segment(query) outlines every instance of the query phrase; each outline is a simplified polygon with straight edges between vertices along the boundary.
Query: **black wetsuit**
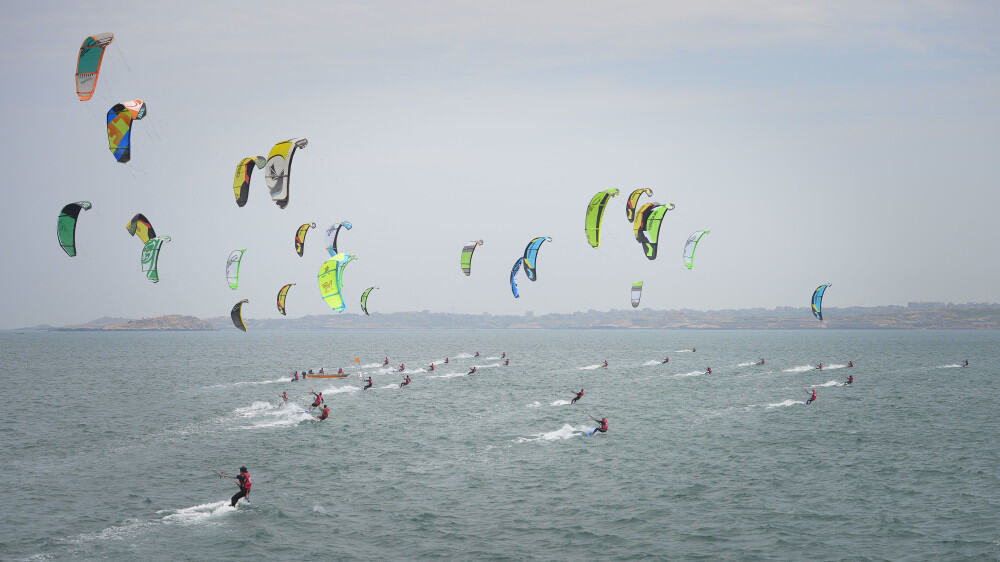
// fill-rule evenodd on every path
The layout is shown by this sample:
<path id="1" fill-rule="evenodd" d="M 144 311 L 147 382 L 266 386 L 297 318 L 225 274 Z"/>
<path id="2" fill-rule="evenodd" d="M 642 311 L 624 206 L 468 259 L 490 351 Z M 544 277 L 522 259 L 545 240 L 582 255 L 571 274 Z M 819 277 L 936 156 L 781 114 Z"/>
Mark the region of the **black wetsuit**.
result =
<path id="1" fill-rule="evenodd" d="M 363 390 L 367 390 L 369 388 L 373 386 L 373 381 L 369 378 L 366 385 L 363 389 Z"/>
<path id="2" fill-rule="evenodd" d="M 402 383 L 401 381 L 400 388 L 407 385 L 410 383 L 410 379 L 407 377 Z"/>
<path id="3" fill-rule="evenodd" d="M 600 426 L 596 427 L 590 434 L 594 434 L 598 432 L 605 433 L 607 430 L 607 423 L 603 421 L 602 421 Z"/>
<path id="4" fill-rule="evenodd" d="M 248 497 L 250 490 L 246 485 L 247 476 L 241 473 L 236 478 L 241 491 L 232 496 L 231 501 L 231 507 L 235 507 L 240 498 Z"/>
<path id="5" fill-rule="evenodd" d="M 571 400 L 571 404 L 575 404 L 578 400 L 582 398 L 584 393 L 582 391 L 578 393 L 575 398 Z"/>

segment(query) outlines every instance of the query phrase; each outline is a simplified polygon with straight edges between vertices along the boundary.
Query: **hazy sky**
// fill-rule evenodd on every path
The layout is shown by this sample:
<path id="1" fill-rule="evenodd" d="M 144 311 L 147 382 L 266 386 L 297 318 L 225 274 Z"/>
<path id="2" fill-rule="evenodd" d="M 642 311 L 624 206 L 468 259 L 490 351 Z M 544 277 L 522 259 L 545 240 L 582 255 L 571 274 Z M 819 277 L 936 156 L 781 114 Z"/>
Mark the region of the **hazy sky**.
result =
<path id="1" fill-rule="evenodd" d="M 333 221 L 350 220 L 355 228 L 341 235 L 341 248 L 360 257 L 346 269 L 347 312 L 357 312 L 362 289 L 378 284 L 368 309 L 518 314 L 627 308 L 631 282 L 644 279 L 643 307 L 708 309 L 787 305 L 806 307 L 813 287 L 829 280 L 828 306 L 899 304 L 914 300 L 993 301 L 1000 275 L 996 213 L 1000 205 L 1000 4 L 988 2 L 665 2 L 240 2 L 147 5 L 5 2 L 2 64 L 2 146 L 6 162 L 0 257 L 5 310 L 0 327 L 81 322 L 100 316 L 225 315 L 236 301 L 249 297 L 246 317 L 276 317 L 275 295 L 282 283 L 296 282 L 288 297 L 289 317 L 332 312 L 320 298 L 315 274 L 326 257 L 322 230 Z M 260 170 L 254 176 L 248 206 L 237 208 L 231 187 L 235 165 L 242 156 L 266 155 L 276 140 L 306 136 L 310 144 L 294 156 L 289 207 L 281 210 L 271 201 Z M 654 189 L 654 200 L 678 206 L 664 221 L 658 260 L 646 261 L 623 214 L 626 193 L 643 185 Z M 148 103 L 148 116 L 134 125 L 132 162 L 118 165 L 108 150 L 104 116 L 112 104 L 139 97 Z M 87 34 L 114 31 L 93 100 L 77 101 L 73 76 L 78 48 Z M 141 243 L 123 228 L 135 212 L 145 212 L 159 234 L 173 237 L 160 256 L 160 284 L 151 284 L 140 271 Z M 538 282 L 520 279 L 521 299 L 511 298 L 508 272 L 530 238 L 551 235 L 538 260 Z M 94 202 L 77 225 L 78 257 L 67 258 L 54 237 L 60 207 L 82 199 Z M 591 249 L 584 235 L 584 214 L 591 195 L 614 186 L 622 190 L 605 215 L 601 248 Z M 239 291 L 228 289 L 223 270 L 230 249 L 247 246 Z M 684 269 L 680 254 L 688 233 L 707 228 L 694 272 Z M 466 240 L 482 238 L 470 278 L 459 271 L 459 250 Z M 314 220 L 303 259 L 292 249 L 295 228 Z"/>

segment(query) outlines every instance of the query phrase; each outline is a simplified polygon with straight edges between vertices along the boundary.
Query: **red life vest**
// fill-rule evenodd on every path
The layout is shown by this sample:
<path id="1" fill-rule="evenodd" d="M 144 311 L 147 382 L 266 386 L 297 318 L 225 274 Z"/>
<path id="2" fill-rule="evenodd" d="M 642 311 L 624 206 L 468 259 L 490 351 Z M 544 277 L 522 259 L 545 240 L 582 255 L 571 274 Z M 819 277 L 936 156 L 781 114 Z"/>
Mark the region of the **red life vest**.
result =
<path id="1" fill-rule="evenodd" d="M 816 391 L 812 391 L 812 399 L 815 400 L 817 396 L 816 393 Z"/>
<path id="2" fill-rule="evenodd" d="M 322 411 L 322 415 L 320 416 L 320 420 L 326 420 L 329 414 L 329 407 L 324 407 Z"/>
<path id="3" fill-rule="evenodd" d="M 584 391 L 582 390 L 578 393 L 577 397 L 578 399 L 583 397 L 584 393 Z"/>
<path id="4" fill-rule="evenodd" d="M 608 428 L 608 423 L 606 419 L 602 419 L 601 425 L 602 429 L 606 431 Z"/>
<path id="5" fill-rule="evenodd" d="M 338 374 L 343 374 L 343 370 L 342 368 L 338 368 Z"/>
<path id="6" fill-rule="evenodd" d="M 251 491 L 252 483 L 249 473 L 245 472 L 241 472 L 240 475 L 242 477 L 242 482 L 239 483 L 241 489 L 245 490 L 247 492 Z"/>

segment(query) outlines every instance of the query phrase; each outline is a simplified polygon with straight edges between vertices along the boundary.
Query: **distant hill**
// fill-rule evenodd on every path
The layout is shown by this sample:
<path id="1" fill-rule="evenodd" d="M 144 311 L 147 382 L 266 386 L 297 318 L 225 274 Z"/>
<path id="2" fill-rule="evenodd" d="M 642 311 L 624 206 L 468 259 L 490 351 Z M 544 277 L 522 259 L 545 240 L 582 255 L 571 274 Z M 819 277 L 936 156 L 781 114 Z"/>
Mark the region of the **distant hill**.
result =
<path id="1" fill-rule="evenodd" d="M 190 331 L 216 330 L 212 324 L 193 316 L 175 315 L 166 315 L 156 317 L 133 320 L 122 318 L 102 318 L 80 325 L 72 325 L 54 329 L 60 331 Z"/>
<path id="2" fill-rule="evenodd" d="M 988 303 L 950 304 L 940 303 L 910 303 L 906 306 L 825 308 L 823 323 L 814 319 L 808 307 L 787 307 L 708 311 L 632 309 L 537 315 L 509 315 L 436 313 L 427 311 L 364 315 L 334 313 L 296 318 L 246 319 L 247 329 L 343 329 L 350 330 L 373 329 L 470 329 L 483 328 L 524 329 L 653 329 L 672 328 L 695 329 L 1000 329 L 1000 305 Z M 192 316 L 169 315 L 137 320 L 118 318 L 103 318 L 84 324 L 47 329 L 78 331 L 169 330 L 236 330 L 228 316 L 211 317 L 203 320 Z"/>

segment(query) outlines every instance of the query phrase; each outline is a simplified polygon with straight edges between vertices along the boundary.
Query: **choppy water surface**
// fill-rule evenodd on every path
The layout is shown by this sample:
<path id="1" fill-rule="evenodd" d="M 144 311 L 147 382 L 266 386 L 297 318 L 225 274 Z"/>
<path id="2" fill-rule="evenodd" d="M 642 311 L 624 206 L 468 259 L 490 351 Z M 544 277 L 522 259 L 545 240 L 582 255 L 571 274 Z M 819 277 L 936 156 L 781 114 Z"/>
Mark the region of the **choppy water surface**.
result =
<path id="1" fill-rule="evenodd" d="M 0 414 L 0 489 L 0 559 L 440 559 L 814 559 L 973 560 L 1000 558 L 999 333 L 964 331 L 433 331 L 190 333 L 0 333 L 0 372 L 6 403 Z M 360 377 L 289 383 L 291 369 L 322 367 L 374 376 L 374 389 L 362 393 Z M 227 507 L 236 486 L 215 476 L 209 466 L 233 473 L 246 463 L 255 482 L 250 504 Z M 310 424 L 309 390 L 322 391 L 333 409 L 330 421 Z M 412 385 L 399 390 L 400 376 L 380 367 L 383 356 L 411 371 Z M 592 416 L 609 418 L 609 433 L 587 438 Z M 278 408 L 278 393 L 287 389 L 293 403 Z M 809 388 L 818 390 L 818 402 L 803 406 Z M 586 395 L 576 406 L 567 403 L 582 386 Z M 840 385 L 852 373 L 854 386 Z M 473 364 L 480 374 L 464 376 Z"/>

